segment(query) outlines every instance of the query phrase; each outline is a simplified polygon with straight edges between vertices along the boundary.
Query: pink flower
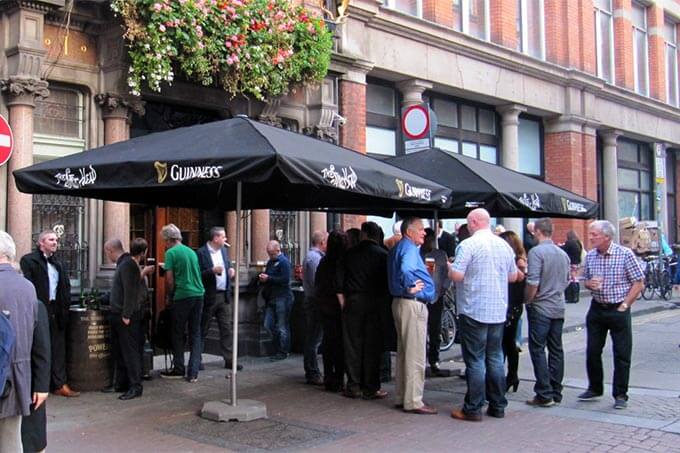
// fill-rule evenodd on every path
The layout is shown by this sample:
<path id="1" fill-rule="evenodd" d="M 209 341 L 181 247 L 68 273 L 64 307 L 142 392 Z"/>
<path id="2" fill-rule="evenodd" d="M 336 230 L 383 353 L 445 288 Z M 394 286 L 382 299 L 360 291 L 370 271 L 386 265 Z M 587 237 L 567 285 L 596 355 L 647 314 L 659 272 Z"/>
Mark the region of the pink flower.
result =
<path id="1" fill-rule="evenodd" d="M 161 32 L 165 32 L 166 30 L 166 29 L 165 25 L 161 24 L 160 23 L 159 28 Z"/>
<path id="2" fill-rule="evenodd" d="M 156 12 L 160 12 L 163 7 L 164 6 L 159 3 L 155 3 L 153 6 L 153 8 Z"/>
<path id="3" fill-rule="evenodd" d="M 225 45 L 226 45 L 227 48 L 231 48 L 232 46 L 232 42 L 230 41 L 226 41 Z"/>

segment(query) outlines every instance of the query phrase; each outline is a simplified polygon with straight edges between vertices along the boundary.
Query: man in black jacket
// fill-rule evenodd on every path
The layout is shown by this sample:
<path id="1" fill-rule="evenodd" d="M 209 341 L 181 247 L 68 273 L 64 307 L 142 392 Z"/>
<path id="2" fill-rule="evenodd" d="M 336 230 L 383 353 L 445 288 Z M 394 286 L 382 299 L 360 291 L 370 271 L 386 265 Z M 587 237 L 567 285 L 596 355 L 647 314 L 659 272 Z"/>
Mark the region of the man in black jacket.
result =
<path id="1" fill-rule="evenodd" d="M 197 250 L 198 261 L 202 280 L 205 291 L 201 327 L 202 344 L 204 349 L 210 323 L 214 317 L 217 321 L 220 338 L 220 346 L 226 369 L 232 367 L 231 332 L 231 294 L 230 279 L 234 277 L 235 271 L 229 258 L 229 252 L 225 245 L 226 241 L 225 228 L 216 226 L 211 228 L 209 241 Z M 242 369 L 242 365 L 238 365 L 238 370 Z"/>
<path id="2" fill-rule="evenodd" d="M 446 253 L 448 258 L 451 259 L 455 256 L 455 250 L 457 245 L 455 236 L 449 233 L 443 229 L 443 223 L 440 219 L 438 222 L 438 228 L 439 232 L 438 239 L 438 249 L 442 250 Z"/>
<path id="3" fill-rule="evenodd" d="M 118 239 L 110 239 L 104 245 L 104 251 L 109 260 L 116 263 L 116 269 L 113 278 L 110 300 L 111 343 L 115 369 L 114 374 L 114 389 L 125 393 L 119 396 L 119 400 L 129 400 L 143 395 L 141 361 L 139 347 L 139 336 L 141 332 L 140 324 L 142 316 L 141 309 L 141 301 L 145 294 L 145 287 L 143 283 L 139 266 L 130 255 L 123 250 L 122 242 Z"/>
<path id="4" fill-rule="evenodd" d="M 81 394 L 68 387 L 65 361 L 66 339 L 70 301 L 70 285 L 67 271 L 54 257 L 58 244 L 57 234 L 50 230 L 41 232 L 38 238 L 38 250 L 23 256 L 20 261 L 20 267 L 25 277 L 34 284 L 38 299 L 46 306 L 49 317 L 51 344 L 51 389 L 55 394 L 67 397 L 76 397 Z"/>
<path id="5" fill-rule="evenodd" d="M 345 300 L 343 311 L 343 339 L 346 367 L 348 379 L 345 396 L 355 398 L 360 396 L 366 399 L 384 398 L 388 394 L 380 389 L 380 364 L 383 347 L 380 311 L 390 298 L 387 277 L 387 250 L 379 245 L 381 234 L 380 227 L 374 222 L 364 222 L 361 227 L 361 242 L 346 253 L 344 269 L 344 292 Z"/>

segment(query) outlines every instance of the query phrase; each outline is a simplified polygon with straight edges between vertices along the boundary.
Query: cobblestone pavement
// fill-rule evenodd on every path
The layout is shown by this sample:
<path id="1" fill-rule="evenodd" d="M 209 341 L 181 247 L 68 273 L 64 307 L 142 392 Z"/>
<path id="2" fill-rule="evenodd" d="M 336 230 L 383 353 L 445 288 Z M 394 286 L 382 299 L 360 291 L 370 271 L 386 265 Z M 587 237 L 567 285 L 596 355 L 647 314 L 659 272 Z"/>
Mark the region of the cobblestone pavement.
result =
<path id="1" fill-rule="evenodd" d="M 582 364 L 575 363 L 568 377 L 563 404 L 552 408 L 532 408 L 523 403 L 532 395 L 531 367 L 524 352 L 522 366 L 525 372 L 518 392 L 508 394 L 510 402 L 505 419 L 485 418 L 482 423 L 462 422 L 449 418 L 450 410 L 463 404 L 465 382 L 457 377 L 429 379 L 426 383 L 425 400 L 441 410 L 436 416 L 410 415 L 393 408 L 392 398 L 379 401 L 353 400 L 304 384 L 301 357 L 295 356 L 283 362 L 271 363 L 265 359 L 245 358 L 245 370 L 239 373 L 239 397 L 266 402 L 269 419 L 247 423 L 215 423 L 197 417 L 204 401 L 224 398 L 229 384 L 220 362 L 208 362 L 196 384 L 158 379 L 145 383 L 143 398 L 123 402 L 110 395 L 92 392 L 75 399 L 49 398 L 49 452 L 112 451 L 138 452 L 291 451 L 371 452 L 376 451 L 549 452 L 632 451 L 680 452 L 680 399 L 663 385 L 664 376 L 677 380 L 680 367 L 665 366 L 672 360 L 677 364 L 680 311 L 668 310 L 636 319 L 636 348 L 643 352 L 667 347 L 669 353 L 656 355 L 657 365 L 645 359 L 646 366 L 660 372 L 644 382 L 647 386 L 631 388 L 629 409 L 615 412 L 610 397 L 604 397 L 598 402 L 583 403 L 576 400 L 584 373 Z M 580 332 L 564 335 L 569 360 L 580 353 Z M 659 341 L 664 331 L 676 332 L 675 336 Z M 384 388 L 392 395 L 394 386 L 387 383 Z"/>

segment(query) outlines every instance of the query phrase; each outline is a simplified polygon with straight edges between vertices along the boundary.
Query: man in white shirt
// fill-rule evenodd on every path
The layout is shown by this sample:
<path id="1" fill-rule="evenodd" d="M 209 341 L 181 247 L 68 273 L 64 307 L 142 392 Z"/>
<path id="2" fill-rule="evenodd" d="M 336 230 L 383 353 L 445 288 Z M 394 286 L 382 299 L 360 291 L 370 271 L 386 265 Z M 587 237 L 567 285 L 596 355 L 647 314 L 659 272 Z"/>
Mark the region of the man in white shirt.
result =
<path id="1" fill-rule="evenodd" d="M 220 346 L 222 355 L 224 359 L 226 368 L 231 368 L 232 364 L 231 349 L 231 324 L 232 320 L 231 305 L 231 292 L 230 279 L 234 277 L 235 271 L 231 264 L 226 246 L 226 233 L 223 227 L 216 226 L 210 229 L 209 239 L 205 245 L 199 248 L 197 252 L 202 281 L 205 290 L 201 329 L 202 340 L 204 346 L 210 323 L 214 317 L 217 321 L 220 337 Z M 238 365 L 238 370 L 242 369 L 242 365 Z"/>

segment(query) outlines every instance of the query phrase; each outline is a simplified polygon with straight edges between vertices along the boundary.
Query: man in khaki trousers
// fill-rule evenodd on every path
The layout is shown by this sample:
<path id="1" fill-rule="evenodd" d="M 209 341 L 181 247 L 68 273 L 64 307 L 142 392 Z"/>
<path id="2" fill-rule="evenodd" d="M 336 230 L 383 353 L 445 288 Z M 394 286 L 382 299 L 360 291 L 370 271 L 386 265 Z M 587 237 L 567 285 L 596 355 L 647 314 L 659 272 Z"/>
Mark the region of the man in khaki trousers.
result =
<path id="1" fill-rule="evenodd" d="M 425 232 L 422 221 L 417 218 L 408 218 L 403 220 L 401 227 L 402 238 L 390 252 L 388 259 L 388 278 L 390 292 L 393 298 L 392 309 L 397 335 L 396 388 L 396 407 L 401 408 L 406 412 L 418 414 L 436 414 L 437 410 L 422 402 L 425 376 L 425 350 L 428 312 L 426 304 L 435 302 L 435 289 L 433 281 L 426 268 L 417 248 L 424 243 Z"/>

